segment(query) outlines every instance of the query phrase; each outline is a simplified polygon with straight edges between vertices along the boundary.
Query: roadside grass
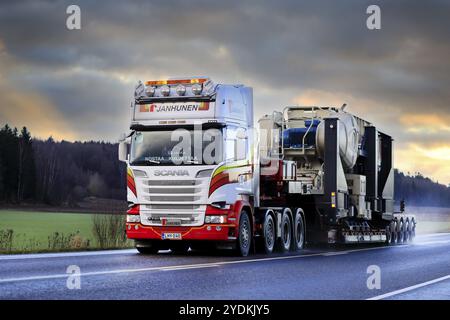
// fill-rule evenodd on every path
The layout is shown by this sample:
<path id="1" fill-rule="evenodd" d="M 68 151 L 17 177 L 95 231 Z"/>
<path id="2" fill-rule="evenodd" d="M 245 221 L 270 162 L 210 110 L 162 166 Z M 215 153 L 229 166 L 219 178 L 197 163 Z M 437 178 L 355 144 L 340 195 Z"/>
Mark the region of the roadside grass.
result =
<path id="1" fill-rule="evenodd" d="M 450 232 L 450 221 L 423 221 L 419 220 L 417 226 L 417 231 L 416 229 L 417 234 L 439 233 Z"/>
<path id="2" fill-rule="evenodd" d="M 123 236 L 125 227 L 124 222 L 125 217 L 121 215 L 102 214 L 37 212 L 8 210 L 0 210 L 0 253 L 22 253 L 45 252 L 123 248 L 131 247 L 131 242 L 126 240 Z M 94 231 L 100 229 L 105 231 L 102 235 Z"/>

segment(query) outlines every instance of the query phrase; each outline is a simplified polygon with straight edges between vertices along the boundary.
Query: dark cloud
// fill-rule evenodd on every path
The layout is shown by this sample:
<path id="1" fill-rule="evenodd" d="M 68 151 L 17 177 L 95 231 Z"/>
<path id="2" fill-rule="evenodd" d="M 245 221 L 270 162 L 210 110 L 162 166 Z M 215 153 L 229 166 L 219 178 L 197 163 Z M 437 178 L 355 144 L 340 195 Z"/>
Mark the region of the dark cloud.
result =
<path id="1" fill-rule="evenodd" d="M 157 78 L 165 76 L 200 74 L 209 75 L 218 81 L 246 83 L 254 86 L 257 116 L 292 103 L 310 89 L 335 97 L 332 102 L 343 103 L 338 98 L 350 96 L 352 101 L 361 105 L 352 106 L 352 111 L 365 115 L 400 137 L 401 142 L 413 141 L 415 136 L 398 124 L 398 117 L 407 113 L 429 113 L 444 115 L 449 112 L 450 87 L 450 44 L 448 31 L 450 27 L 450 3 L 446 1 L 346 1 L 342 2 L 330 1 L 161 1 L 140 1 L 112 2 L 106 1 L 77 1 L 82 11 L 82 31 L 69 31 L 65 28 L 66 8 L 72 1 L 13 1 L 0 3 L 0 42 L 15 64 L 4 77 L 15 87 L 28 88 L 46 96 L 73 125 L 83 138 L 116 139 L 119 132 L 126 129 L 128 111 L 124 106 L 131 100 L 133 84 L 139 79 Z M 366 7 L 371 4 L 378 4 L 382 11 L 382 30 L 370 32 L 366 27 Z"/>

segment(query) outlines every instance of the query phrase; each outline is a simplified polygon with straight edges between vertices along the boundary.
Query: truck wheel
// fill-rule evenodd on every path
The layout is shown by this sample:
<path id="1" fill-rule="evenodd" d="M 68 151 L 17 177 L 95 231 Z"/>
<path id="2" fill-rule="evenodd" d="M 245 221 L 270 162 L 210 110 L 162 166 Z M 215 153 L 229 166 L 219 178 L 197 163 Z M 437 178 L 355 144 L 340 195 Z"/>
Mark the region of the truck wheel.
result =
<path id="1" fill-rule="evenodd" d="M 156 246 L 155 245 L 147 246 L 136 245 L 136 250 L 141 254 L 157 254 L 159 250 L 160 249 Z"/>
<path id="2" fill-rule="evenodd" d="M 149 241 L 142 241 L 136 240 L 135 243 L 135 247 L 139 253 L 144 254 L 157 254 L 160 249 L 160 248 L 155 242 Z"/>
<path id="3" fill-rule="evenodd" d="M 268 214 L 264 222 L 264 231 L 263 229 L 264 234 L 263 238 L 264 246 L 264 250 L 266 254 L 270 254 L 273 252 L 276 239 L 276 227 L 274 221 L 274 220 L 271 214 Z"/>
<path id="4" fill-rule="evenodd" d="M 295 216 L 294 227 L 294 238 L 293 247 L 294 251 L 299 251 L 303 249 L 305 240 L 305 228 L 302 215 L 298 212 Z"/>
<path id="5" fill-rule="evenodd" d="M 183 242 L 177 242 L 171 245 L 170 244 L 170 249 L 173 253 L 178 254 L 182 254 L 187 252 L 189 248 L 189 246 L 187 243 Z"/>
<path id="6" fill-rule="evenodd" d="M 239 221 L 239 235 L 237 241 L 237 250 L 239 255 L 244 257 L 248 255 L 250 249 L 252 237 L 252 233 L 249 216 L 248 215 L 246 211 L 242 211 L 241 214 Z"/>
<path id="7" fill-rule="evenodd" d="M 290 218 L 286 211 L 290 211 L 289 209 L 285 209 L 282 215 L 281 222 L 281 231 L 280 248 L 281 252 L 287 252 L 289 251 L 291 247 L 292 235 L 292 227 Z"/>

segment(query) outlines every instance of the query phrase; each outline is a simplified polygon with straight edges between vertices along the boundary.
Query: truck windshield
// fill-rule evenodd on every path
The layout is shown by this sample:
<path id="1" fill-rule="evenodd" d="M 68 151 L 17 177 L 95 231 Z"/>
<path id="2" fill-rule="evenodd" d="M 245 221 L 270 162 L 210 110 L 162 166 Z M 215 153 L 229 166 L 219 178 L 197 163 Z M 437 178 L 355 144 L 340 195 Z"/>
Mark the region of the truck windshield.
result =
<path id="1" fill-rule="evenodd" d="M 132 165 L 152 166 L 161 165 L 208 165 L 217 164 L 222 161 L 222 129 L 194 130 L 180 129 L 175 130 L 159 131 L 136 131 L 132 136 L 131 144 L 130 163 Z"/>

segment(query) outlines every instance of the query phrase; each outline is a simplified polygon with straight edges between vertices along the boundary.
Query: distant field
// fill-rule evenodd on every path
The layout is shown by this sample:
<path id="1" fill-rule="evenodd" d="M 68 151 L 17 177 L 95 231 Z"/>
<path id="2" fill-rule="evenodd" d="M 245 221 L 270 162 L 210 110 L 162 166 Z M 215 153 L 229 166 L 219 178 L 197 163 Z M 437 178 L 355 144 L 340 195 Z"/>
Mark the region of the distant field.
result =
<path id="1" fill-rule="evenodd" d="M 407 206 L 406 211 L 407 213 L 415 215 L 418 222 L 417 229 L 417 233 L 422 234 L 427 233 L 450 232 L 450 208 L 432 207 L 412 207 Z"/>
<path id="2" fill-rule="evenodd" d="M 98 249 L 99 245 L 93 232 L 94 218 L 97 214 L 87 213 L 66 213 L 30 211 L 0 210 L 0 234 L 9 229 L 13 229 L 12 252 L 28 252 L 51 251 L 59 251 L 49 247 L 49 238 L 54 238 L 50 242 L 54 241 L 55 232 L 64 239 L 71 235 L 76 235 L 75 239 L 84 244 L 89 243 L 86 249 Z M 418 207 L 408 207 L 406 213 L 415 214 L 418 223 L 416 232 L 420 234 L 426 233 L 445 232 L 450 232 L 450 208 Z M 63 250 L 78 249 L 72 242 L 69 246 L 65 245 Z M 0 253 L 2 247 L 0 238 Z M 130 241 L 125 245 L 130 246 Z M 105 217 L 109 215 L 99 215 Z"/>
<path id="3" fill-rule="evenodd" d="M 0 230 L 4 231 L 10 229 L 14 230 L 13 234 L 12 251 L 22 251 L 26 252 L 43 251 L 49 250 L 49 237 L 54 237 L 55 231 L 60 235 L 67 237 L 71 234 L 77 234 L 77 239 L 86 243 L 88 240 L 90 250 L 99 247 L 93 233 L 93 216 L 96 214 L 84 213 L 63 213 L 22 211 L 8 210 L 0 210 Z"/>

